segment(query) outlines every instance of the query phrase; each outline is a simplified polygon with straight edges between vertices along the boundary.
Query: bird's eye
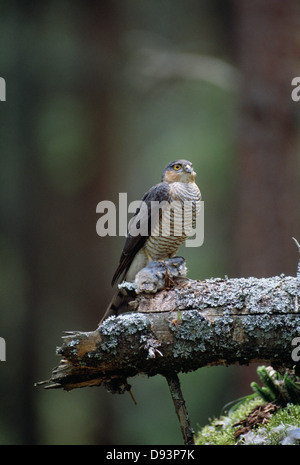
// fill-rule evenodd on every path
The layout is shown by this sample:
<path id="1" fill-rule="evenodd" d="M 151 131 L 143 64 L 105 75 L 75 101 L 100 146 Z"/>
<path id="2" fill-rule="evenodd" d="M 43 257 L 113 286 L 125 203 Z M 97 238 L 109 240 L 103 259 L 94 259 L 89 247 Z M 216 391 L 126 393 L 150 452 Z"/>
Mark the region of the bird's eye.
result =
<path id="1" fill-rule="evenodd" d="M 177 170 L 181 169 L 182 165 L 180 164 L 175 164 L 174 167 L 175 170 Z"/>

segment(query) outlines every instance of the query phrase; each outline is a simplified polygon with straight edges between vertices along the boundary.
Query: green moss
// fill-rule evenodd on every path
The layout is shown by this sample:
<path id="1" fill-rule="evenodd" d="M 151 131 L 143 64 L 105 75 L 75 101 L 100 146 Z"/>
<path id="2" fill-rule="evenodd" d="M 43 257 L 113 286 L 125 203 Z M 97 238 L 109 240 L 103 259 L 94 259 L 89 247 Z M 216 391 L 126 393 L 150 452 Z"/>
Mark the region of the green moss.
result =
<path id="1" fill-rule="evenodd" d="M 232 427 L 235 423 L 243 419 L 257 406 L 263 404 L 263 400 L 259 397 L 247 400 L 240 405 L 240 407 L 235 410 L 230 412 L 227 416 L 222 416 L 219 418 L 211 420 L 210 424 L 203 427 L 197 434 L 195 438 L 195 443 L 198 445 L 212 444 L 210 445 L 234 445 L 237 441 L 233 435 L 237 427 Z"/>
<path id="2" fill-rule="evenodd" d="M 300 444 L 300 405 L 290 404 L 284 408 L 280 408 L 274 412 L 267 424 L 262 426 L 258 425 L 248 433 L 237 438 L 234 437 L 234 433 L 238 426 L 234 427 L 235 423 L 245 418 L 255 407 L 264 403 L 262 399 L 258 397 L 244 402 L 239 408 L 225 416 L 212 420 L 209 425 L 204 426 L 197 434 L 194 441 L 198 445 L 229 445 L 242 444 L 251 445 L 255 444 L 264 445 Z"/>
<path id="3" fill-rule="evenodd" d="M 289 442 L 289 433 L 297 428 L 300 429 L 300 405 L 290 404 L 287 407 L 278 409 L 272 416 L 269 423 L 264 427 L 259 429 L 264 431 L 264 433 L 267 440 L 267 444 L 272 445 L 282 444 L 282 441 L 286 441 L 287 445 Z M 299 446 L 300 442 L 297 443 Z"/>
<path id="4" fill-rule="evenodd" d="M 284 373 L 280 373 L 269 366 L 262 366 L 257 368 L 257 372 L 264 385 L 260 387 L 256 382 L 250 384 L 255 393 L 245 398 L 236 406 L 235 410 L 229 411 L 228 415 L 211 421 L 210 424 L 202 428 L 196 436 L 196 444 L 201 445 L 207 444 L 220 445 L 247 444 L 245 445 L 260 445 L 295 444 L 300 445 L 300 380 L 292 369 L 286 369 Z M 249 431 L 235 439 L 234 433 L 239 426 L 234 426 L 235 423 L 245 419 L 252 410 L 259 405 L 267 404 L 270 403 L 276 404 L 277 410 L 274 411 L 267 424 L 263 425 L 257 424 Z"/>

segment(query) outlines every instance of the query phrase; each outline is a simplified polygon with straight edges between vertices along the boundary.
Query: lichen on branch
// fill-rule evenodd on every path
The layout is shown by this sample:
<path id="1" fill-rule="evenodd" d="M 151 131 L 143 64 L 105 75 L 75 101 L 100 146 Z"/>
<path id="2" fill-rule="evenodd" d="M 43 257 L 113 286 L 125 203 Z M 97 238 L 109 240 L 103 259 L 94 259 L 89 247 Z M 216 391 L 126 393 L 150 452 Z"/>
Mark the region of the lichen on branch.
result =
<path id="1" fill-rule="evenodd" d="M 247 364 L 256 361 L 266 362 L 276 367 L 281 366 L 290 367 L 295 364 L 291 356 L 293 338 L 300 336 L 300 315 L 297 302 L 300 296 L 299 278 L 281 275 L 269 278 L 248 278 L 222 279 L 218 278 L 199 281 L 177 278 L 172 281 L 172 285 L 154 294 L 136 292 L 131 282 L 128 286 L 131 297 L 129 306 L 130 312 L 107 318 L 94 332 L 73 332 L 65 335 L 63 345 L 57 350 L 62 359 L 60 365 L 54 370 L 45 387 L 60 387 L 68 390 L 85 386 L 103 385 L 114 392 L 122 392 L 129 389 L 127 379 L 141 373 L 151 376 L 158 374 L 167 376 L 173 373 L 185 372 L 211 365 Z"/>

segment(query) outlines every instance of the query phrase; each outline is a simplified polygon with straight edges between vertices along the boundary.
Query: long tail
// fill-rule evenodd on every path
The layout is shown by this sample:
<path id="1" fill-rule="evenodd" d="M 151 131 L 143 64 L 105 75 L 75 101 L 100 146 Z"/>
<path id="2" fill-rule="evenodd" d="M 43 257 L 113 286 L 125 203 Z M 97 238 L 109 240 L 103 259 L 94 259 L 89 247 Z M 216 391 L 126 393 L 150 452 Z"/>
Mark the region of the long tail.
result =
<path id="1" fill-rule="evenodd" d="M 123 312 L 127 310 L 127 304 L 129 299 L 128 296 L 126 296 L 118 289 L 113 296 L 111 301 L 108 306 L 104 314 L 99 323 L 99 326 L 103 321 L 110 316 L 116 315 L 116 316 Z"/>

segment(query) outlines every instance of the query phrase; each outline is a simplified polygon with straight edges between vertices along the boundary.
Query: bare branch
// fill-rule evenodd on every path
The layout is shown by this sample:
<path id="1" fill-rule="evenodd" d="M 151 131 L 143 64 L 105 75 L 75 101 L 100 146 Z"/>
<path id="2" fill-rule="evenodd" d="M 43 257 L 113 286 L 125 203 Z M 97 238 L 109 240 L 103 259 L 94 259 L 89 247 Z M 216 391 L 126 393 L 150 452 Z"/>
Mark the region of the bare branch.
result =
<path id="1" fill-rule="evenodd" d="M 166 377 L 169 387 L 175 408 L 176 414 L 177 414 L 182 434 L 184 440 L 184 444 L 188 445 L 190 444 L 194 444 L 194 432 L 191 426 L 190 422 L 186 408 L 184 399 L 181 391 L 180 382 L 178 377 L 175 373 L 174 375 L 170 375 Z"/>

